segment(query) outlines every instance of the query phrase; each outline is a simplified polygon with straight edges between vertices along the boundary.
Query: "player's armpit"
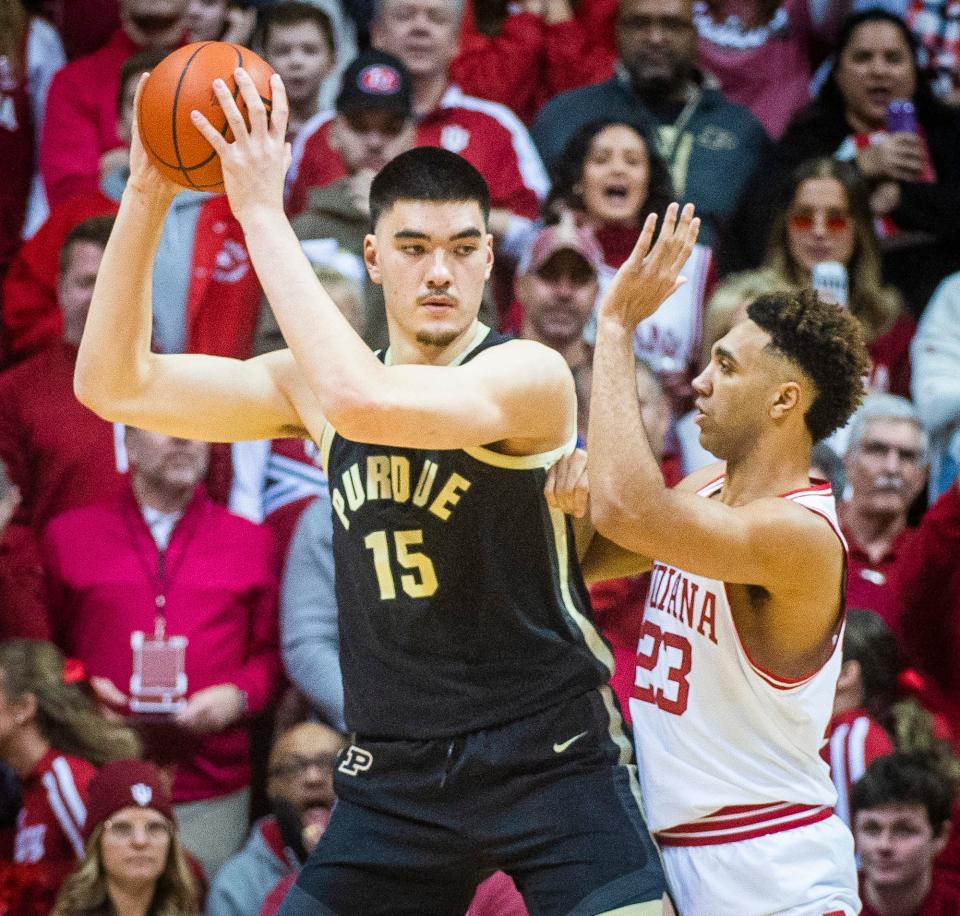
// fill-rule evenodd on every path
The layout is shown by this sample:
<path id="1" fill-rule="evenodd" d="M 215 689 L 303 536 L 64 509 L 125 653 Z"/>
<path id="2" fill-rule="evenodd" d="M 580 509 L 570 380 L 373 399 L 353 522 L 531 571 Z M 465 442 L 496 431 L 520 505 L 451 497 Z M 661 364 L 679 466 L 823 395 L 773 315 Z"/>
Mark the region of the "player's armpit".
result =
<path id="1" fill-rule="evenodd" d="M 561 355 L 540 344 L 517 340 L 492 347 L 462 365 L 440 366 L 405 364 L 387 366 L 361 395 L 329 412 L 328 419 L 341 435 L 352 440 L 387 446 L 436 449 L 457 449 L 495 445 L 506 454 L 527 455 L 553 450 L 570 441 L 575 426 L 576 402 L 572 376 Z"/>
<path id="2" fill-rule="evenodd" d="M 220 442 L 276 438 L 313 434 L 319 437 L 324 421 L 297 369 L 289 351 L 278 351 L 246 361 L 195 354 L 150 354 L 138 389 L 121 397 L 103 396 L 84 398 L 84 391 L 78 391 L 79 400 L 106 419 L 183 438 Z"/>
<path id="3" fill-rule="evenodd" d="M 595 533 L 586 552 L 581 559 L 582 570 L 585 580 L 589 583 L 637 575 L 649 571 L 652 567 L 652 561 L 647 557 L 629 551 L 600 535 Z"/>

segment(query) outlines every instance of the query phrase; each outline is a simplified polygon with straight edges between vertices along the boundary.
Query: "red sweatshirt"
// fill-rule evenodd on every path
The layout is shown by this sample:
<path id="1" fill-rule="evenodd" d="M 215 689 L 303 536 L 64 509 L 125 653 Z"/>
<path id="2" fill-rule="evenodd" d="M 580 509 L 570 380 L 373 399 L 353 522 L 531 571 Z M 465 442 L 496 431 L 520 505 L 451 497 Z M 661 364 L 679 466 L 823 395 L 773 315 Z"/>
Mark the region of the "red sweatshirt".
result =
<path id="1" fill-rule="evenodd" d="M 96 192 L 99 185 L 99 161 L 105 152 L 123 145 L 117 131 L 120 72 L 123 62 L 140 49 L 122 29 L 117 29 L 105 46 L 66 65 L 53 78 L 48 94 L 40 148 L 40 169 L 50 206 L 54 206 L 82 192 Z"/>
<path id="2" fill-rule="evenodd" d="M 249 357 L 262 293 L 247 252 L 241 228 L 232 215 L 225 195 L 217 195 L 204 202 L 199 215 L 192 250 L 187 306 L 187 351 L 239 358 Z M 74 226 L 92 216 L 115 213 L 118 205 L 100 192 L 86 192 L 54 208 L 36 235 L 22 247 L 4 283 L 3 316 L 10 354 L 21 358 L 61 338 L 62 318 L 58 305 L 56 288 L 60 247 Z"/>
<path id="3" fill-rule="evenodd" d="M 576 4 L 575 18 L 548 25 L 541 17 L 528 12 L 518 12 L 506 18 L 499 33 L 491 37 L 476 29 L 473 4 L 468 0 L 464 7 L 458 53 L 451 66 L 451 79 L 468 94 L 498 102 L 509 107 L 528 124 L 547 100 L 562 92 L 607 79 L 612 74 L 614 57 L 613 20 L 616 10 L 616 0 L 585 0 Z"/>
<path id="4" fill-rule="evenodd" d="M 903 609 L 899 622 L 899 635 L 910 662 L 938 688 L 944 702 L 943 710 L 954 734 L 960 733 L 960 673 L 956 661 L 960 656 L 960 486 L 953 484 L 928 510 L 914 534 L 910 549 L 904 556 L 897 571 Z"/>
<path id="5" fill-rule="evenodd" d="M 88 761 L 50 749 L 24 780 L 22 807 L 17 820 L 14 860 L 23 863 L 42 863 L 59 884 L 73 871 L 84 852 L 82 833 L 85 822 L 89 783 L 97 769 Z"/>
<path id="6" fill-rule="evenodd" d="M 2 317 L 9 357 L 19 360 L 62 338 L 62 317 L 57 300 L 57 282 L 60 249 L 72 229 L 86 219 L 102 215 L 114 215 L 118 204 L 98 191 L 83 193 L 53 208 L 47 219 L 30 240 L 23 244 L 12 263 L 4 281 L 2 300 L 3 310 Z"/>
<path id="7" fill-rule="evenodd" d="M 165 610 L 167 634 L 187 636 L 186 669 L 189 696 L 208 686 L 230 683 L 247 692 L 250 713 L 264 709 L 272 697 L 281 672 L 277 643 L 277 585 L 269 531 L 231 514 L 210 499 L 200 486 L 175 528 L 164 557 L 167 574 Z M 89 675 L 106 676 L 127 694 L 132 671 L 131 633 L 136 630 L 154 632 L 159 553 L 128 484 L 115 500 L 62 514 L 49 525 L 41 546 L 50 582 L 51 623 L 64 652 L 83 661 Z M 215 735 L 194 735 L 163 724 L 144 732 L 147 744 L 178 764 L 172 795 L 178 804 L 238 791 L 250 781 L 248 732 L 242 724 Z"/>
<path id="8" fill-rule="evenodd" d="M 119 476 L 116 467 L 113 427 L 78 402 L 73 394 L 73 375 L 76 356 L 75 348 L 62 341 L 0 375 L 0 457 L 6 463 L 11 479 L 20 489 L 22 500 L 14 519 L 16 523 L 31 527 L 38 536 L 48 521 L 63 511 L 102 500 L 116 492 Z"/>

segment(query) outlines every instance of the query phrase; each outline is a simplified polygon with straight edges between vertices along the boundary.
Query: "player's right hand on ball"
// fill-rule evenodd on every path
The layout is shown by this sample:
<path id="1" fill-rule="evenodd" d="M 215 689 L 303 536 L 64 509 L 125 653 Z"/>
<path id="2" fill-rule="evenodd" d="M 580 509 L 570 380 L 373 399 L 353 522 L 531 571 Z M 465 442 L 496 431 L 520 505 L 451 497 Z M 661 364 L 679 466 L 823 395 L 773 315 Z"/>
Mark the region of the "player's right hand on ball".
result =
<path id="1" fill-rule="evenodd" d="M 559 459 L 548 471 L 544 492 L 548 505 L 580 519 L 585 516 L 588 508 L 589 486 L 587 468 L 587 452 L 577 448 L 574 452 Z"/>
<path id="2" fill-rule="evenodd" d="M 134 114 L 131 132 L 130 157 L 129 166 L 131 171 L 127 186 L 150 195 L 163 195 L 172 199 L 181 189 L 153 166 L 143 146 L 140 135 L 138 122 L 140 109 L 140 100 L 148 74 L 143 73 L 137 86 L 134 104 Z"/>

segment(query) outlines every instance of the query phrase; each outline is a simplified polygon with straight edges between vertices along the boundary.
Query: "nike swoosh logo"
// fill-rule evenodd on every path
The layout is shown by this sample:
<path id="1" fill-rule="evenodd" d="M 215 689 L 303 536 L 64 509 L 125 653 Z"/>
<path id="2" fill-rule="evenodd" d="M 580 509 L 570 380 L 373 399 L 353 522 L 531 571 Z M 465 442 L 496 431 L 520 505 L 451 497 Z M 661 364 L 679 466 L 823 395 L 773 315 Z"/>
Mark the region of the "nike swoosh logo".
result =
<path id="1" fill-rule="evenodd" d="M 584 731 L 570 738 L 563 742 L 553 744 L 553 751 L 558 754 L 562 753 L 568 749 L 573 744 L 581 738 L 587 735 L 588 731 Z"/>

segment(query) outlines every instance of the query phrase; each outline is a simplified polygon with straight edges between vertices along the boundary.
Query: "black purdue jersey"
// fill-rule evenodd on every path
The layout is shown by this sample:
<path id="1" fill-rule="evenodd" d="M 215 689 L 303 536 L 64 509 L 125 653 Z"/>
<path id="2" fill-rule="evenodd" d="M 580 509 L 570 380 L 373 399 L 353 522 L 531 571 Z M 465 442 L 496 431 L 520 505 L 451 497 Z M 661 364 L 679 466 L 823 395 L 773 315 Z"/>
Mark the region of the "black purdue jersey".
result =
<path id="1" fill-rule="evenodd" d="M 333 534 L 346 723 L 364 737 L 423 739 L 462 734 L 517 719 L 603 684 L 609 675 L 613 657 L 591 622 L 589 598 L 578 567 L 569 519 L 547 506 L 543 493 L 547 468 L 565 449 L 529 457 L 507 456 L 487 449 L 429 450 L 367 445 L 344 439 L 328 426 L 321 441 L 333 508 Z M 508 339 L 481 325 L 472 347 L 457 362 L 463 362 Z"/>

